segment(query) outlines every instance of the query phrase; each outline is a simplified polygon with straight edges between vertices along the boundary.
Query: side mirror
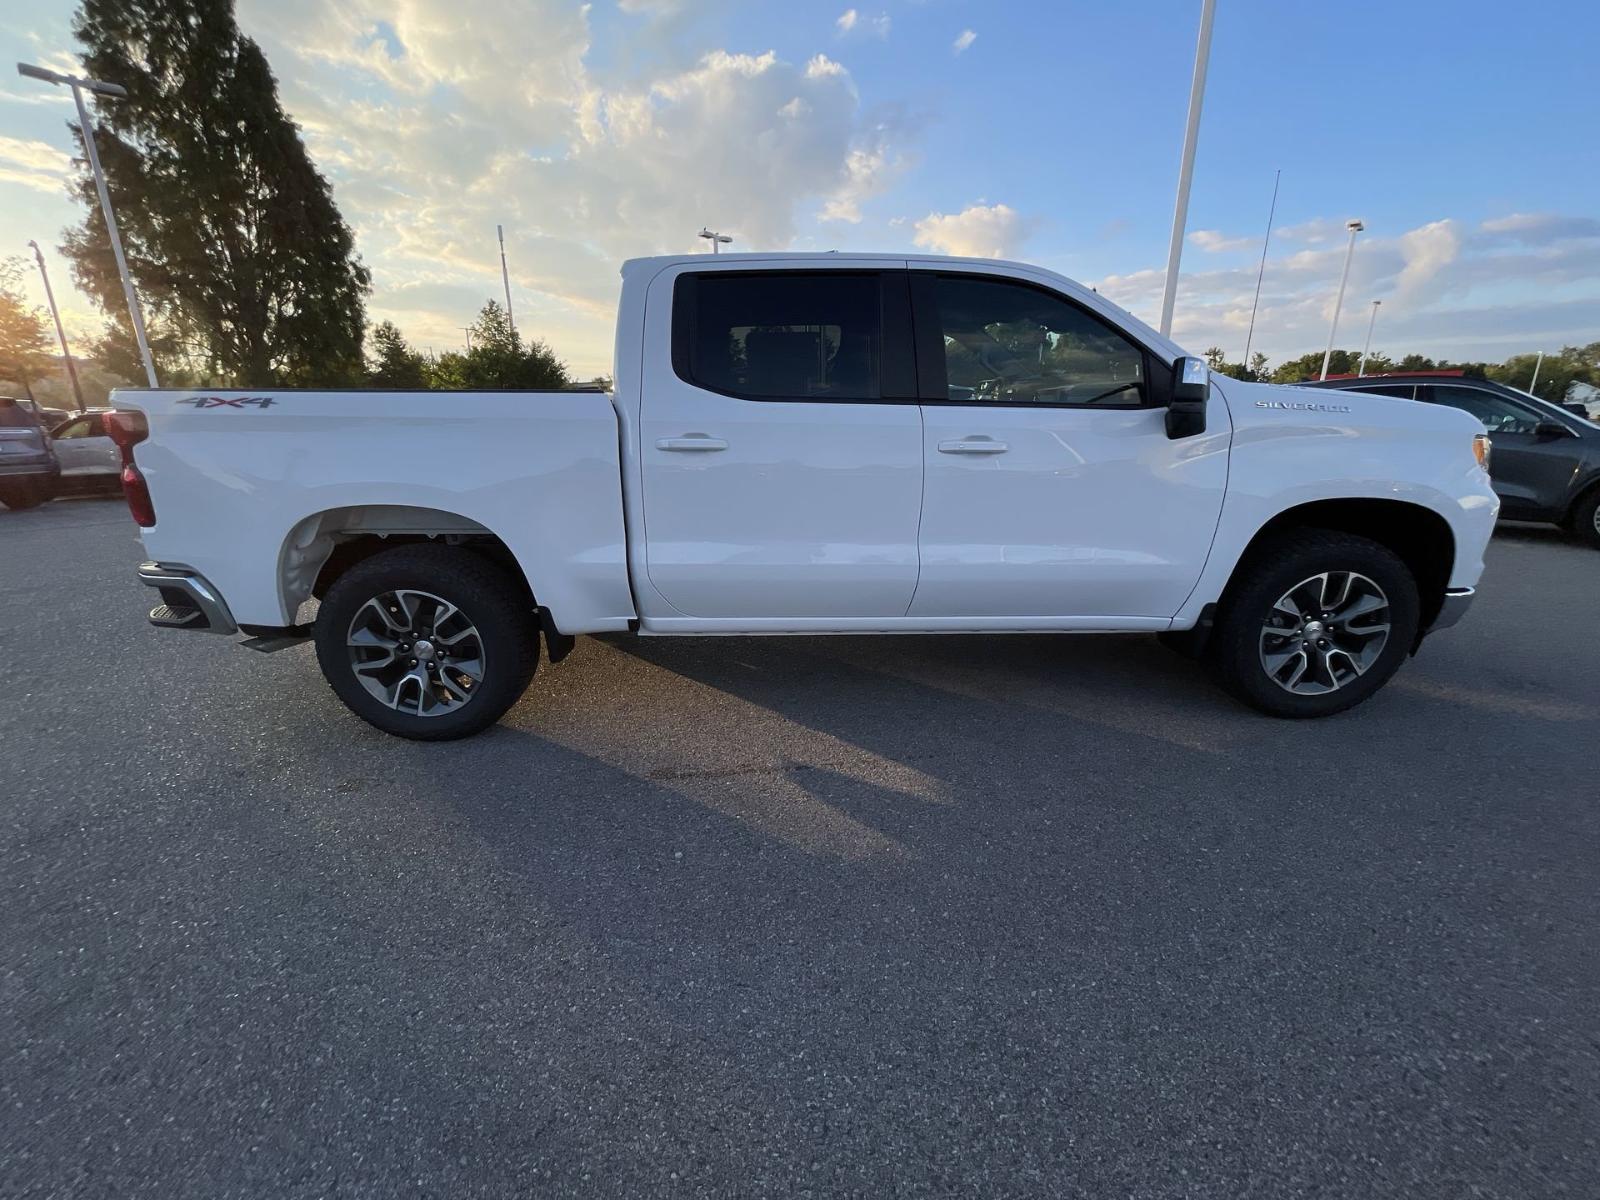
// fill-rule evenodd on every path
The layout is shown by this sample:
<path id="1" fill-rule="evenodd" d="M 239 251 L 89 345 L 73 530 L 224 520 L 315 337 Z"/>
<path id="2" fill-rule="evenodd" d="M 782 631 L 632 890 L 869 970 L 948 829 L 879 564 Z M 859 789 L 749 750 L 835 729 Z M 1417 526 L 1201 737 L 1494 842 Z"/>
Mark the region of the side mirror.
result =
<path id="1" fill-rule="evenodd" d="M 1572 436 L 1571 431 L 1562 423 L 1551 420 L 1540 420 L 1535 426 L 1533 432 L 1535 437 L 1540 440 L 1551 440 L 1564 437 Z"/>
<path id="2" fill-rule="evenodd" d="M 1173 385 L 1165 420 L 1167 437 L 1174 440 L 1198 435 L 1206 430 L 1206 408 L 1210 391 L 1210 369 L 1203 359 L 1185 355 L 1173 363 Z"/>

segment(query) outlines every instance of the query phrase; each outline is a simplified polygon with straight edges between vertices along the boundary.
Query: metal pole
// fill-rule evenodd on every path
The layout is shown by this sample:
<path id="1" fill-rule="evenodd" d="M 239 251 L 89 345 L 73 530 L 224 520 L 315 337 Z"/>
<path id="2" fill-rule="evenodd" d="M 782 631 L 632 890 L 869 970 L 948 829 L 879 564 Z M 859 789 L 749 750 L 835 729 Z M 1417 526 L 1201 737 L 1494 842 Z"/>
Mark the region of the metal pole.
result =
<path id="1" fill-rule="evenodd" d="M 1170 336 L 1183 240 L 1185 231 L 1195 152 L 1210 50 L 1215 0 L 1203 0 L 1200 29 L 1190 95 L 1187 123 L 1182 153 L 1179 182 L 1172 228 L 1162 306 L 1160 330 L 1164 336 Z"/>
<path id="2" fill-rule="evenodd" d="M 1358 371 L 1358 377 L 1364 377 L 1365 369 L 1369 353 L 1376 317 L 1382 300 L 1373 300 L 1372 305 L 1372 312 L 1369 321 L 1369 325 Z"/>
<path id="3" fill-rule="evenodd" d="M 36 241 L 30 240 L 29 245 L 34 251 L 62 352 L 65 367 L 74 396 L 78 413 L 82 413 L 86 409 L 74 360 L 70 351 L 53 294 L 42 252 Z"/>
<path id="4" fill-rule="evenodd" d="M 1275 172 L 1275 179 L 1266 231 L 1260 263 L 1258 270 L 1258 276 L 1243 361 L 1243 365 L 1248 369 L 1250 360 L 1250 352 L 1264 274 L 1264 269 L 1270 242 L 1270 237 L 1274 221 L 1276 200 L 1278 194 L 1281 172 L 1281 168 Z"/>
<path id="5" fill-rule="evenodd" d="M 1530 395 L 1536 395 L 1536 387 L 1539 374 L 1542 367 L 1543 352 L 1539 350 L 1535 367 L 1528 391 Z"/>
<path id="6" fill-rule="evenodd" d="M 130 275 L 95 143 L 94 128 L 83 100 L 79 80 L 68 80 L 79 115 L 81 132 L 96 185 L 113 252 L 120 276 L 137 342 L 150 388 L 158 388 L 159 384 L 147 340 L 142 313 Z"/>
<path id="7" fill-rule="evenodd" d="M 1351 263 L 1356 235 L 1364 227 L 1360 221 L 1351 221 L 1346 225 L 1350 232 L 1346 255 L 1340 279 L 1330 331 L 1328 346 L 1324 358 L 1319 379 L 1326 379 L 1337 329 L 1339 317 Z"/>
<path id="8" fill-rule="evenodd" d="M 515 331 L 511 297 L 503 232 L 503 226 L 497 224 L 497 234 L 499 245 L 508 324 L 515 338 Z"/>

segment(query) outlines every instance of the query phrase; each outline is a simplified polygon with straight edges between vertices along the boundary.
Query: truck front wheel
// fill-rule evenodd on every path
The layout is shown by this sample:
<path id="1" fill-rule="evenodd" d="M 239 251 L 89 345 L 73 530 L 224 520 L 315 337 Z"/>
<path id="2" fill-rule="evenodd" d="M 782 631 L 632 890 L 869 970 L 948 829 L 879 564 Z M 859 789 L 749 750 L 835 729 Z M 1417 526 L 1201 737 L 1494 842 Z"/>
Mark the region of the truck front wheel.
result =
<path id="1" fill-rule="evenodd" d="M 537 624 L 526 595 L 498 567 L 462 548 L 410 544 L 375 554 L 352 567 L 329 588 L 316 618 L 314 637 L 319 664 L 332 689 L 356 715 L 386 733 L 418 740 L 446 740 L 470 736 L 496 722 L 524 692 L 539 660 Z"/>
<path id="2" fill-rule="evenodd" d="M 1397 671 L 1415 640 L 1421 615 L 1417 583 L 1404 562 L 1388 548 L 1363 537 L 1332 531 L 1305 529 L 1287 533 L 1255 551 L 1241 569 L 1220 606 L 1208 656 L 1211 668 L 1223 687 L 1237 698 L 1270 715 L 1292 718 L 1320 717 L 1348 709 L 1374 694 Z"/>

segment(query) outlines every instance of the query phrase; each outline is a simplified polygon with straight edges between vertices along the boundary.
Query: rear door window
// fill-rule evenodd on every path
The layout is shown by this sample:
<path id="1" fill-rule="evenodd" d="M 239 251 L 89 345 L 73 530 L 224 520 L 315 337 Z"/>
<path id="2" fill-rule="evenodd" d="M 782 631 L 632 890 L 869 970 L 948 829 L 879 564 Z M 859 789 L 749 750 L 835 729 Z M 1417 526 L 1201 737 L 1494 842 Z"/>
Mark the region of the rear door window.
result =
<path id="1" fill-rule="evenodd" d="M 752 400 L 871 401 L 882 398 L 881 374 L 883 350 L 882 283 L 880 273 L 807 271 L 777 272 L 742 271 L 719 274 L 697 272 L 679 277 L 674 295 L 674 362 L 684 381 L 717 392 Z"/>

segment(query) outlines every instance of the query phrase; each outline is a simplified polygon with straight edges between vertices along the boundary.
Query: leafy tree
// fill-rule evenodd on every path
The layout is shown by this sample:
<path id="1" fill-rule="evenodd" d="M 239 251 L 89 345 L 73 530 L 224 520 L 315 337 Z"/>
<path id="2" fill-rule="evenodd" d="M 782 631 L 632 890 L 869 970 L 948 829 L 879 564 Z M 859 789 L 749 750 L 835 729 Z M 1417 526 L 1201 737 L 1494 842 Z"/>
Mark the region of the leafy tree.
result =
<path id="1" fill-rule="evenodd" d="M 1265 353 L 1258 351 L 1251 355 L 1249 366 L 1250 377 L 1254 380 L 1264 382 L 1269 379 L 1268 364 L 1269 360 Z"/>
<path id="2" fill-rule="evenodd" d="M 485 304 L 472 328 L 471 348 L 466 354 L 451 352 L 439 356 L 430 372 L 430 383 L 434 388 L 535 390 L 555 390 L 567 386 L 569 379 L 565 368 L 549 347 L 537 340 L 524 344 L 499 304 L 491 299 Z"/>
<path id="3" fill-rule="evenodd" d="M 84 0 L 73 23 L 87 74 L 124 85 L 128 97 L 99 106 L 97 142 L 134 278 L 165 362 L 178 355 L 219 381 L 282 385 L 350 382 L 364 374 L 361 346 L 369 278 L 325 180 L 311 162 L 296 127 L 279 106 L 274 77 L 258 45 L 236 28 L 232 0 Z M 74 277 L 110 314 L 119 312 L 123 298 L 89 172 L 81 168 L 76 188 L 90 211 L 83 225 L 67 232 L 64 252 L 72 259 Z"/>
<path id="4" fill-rule="evenodd" d="M 1277 383 L 1295 383 L 1317 379 L 1321 374 L 1323 351 L 1315 351 L 1281 363 L 1272 373 L 1271 381 Z M 1357 371 L 1360 359 L 1359 351 L 1336 349 L 1331 354 L 1328 370 L 1329 375 L 1353 374 Z"/>
<path id="5" fill-rule="evenodd" d="M 0 380 L 13 382 L 30 398 L 33 394 L 31 384 L 54 368 L 50 337 L 41 309 L 27 305 L 21 287 L 23 264 L 19 257 L 0 260 Z"/>
<path id="6" fill-rule="evenodd" d="M 1557 354 L 1547 354 L 1540 365 L 1535 354 L 1514 355 L 1502 364 L 1486 367 L 1486 377 L 1523 390 L 1528 389 L 1538 364 L 1538 380 L 1534 394 L 1545 400 L 1556 402 L 1563 400 L 1572 384 L 1578 382 L 1600 387 L 1600 340 L 1582 347 L 1566 346 Z"/>
<path id="7" fill-rule="evenodd" d="M 374 358 L 367 375 L 367 383 L 372 387 L 403 389 L 425 389 L 428 385 L 428 365 L 423 355 L 412 348 L 405 340 L 400 330 L 391 321 L 383 321 L 373 329 L 371 338 Z"/>

